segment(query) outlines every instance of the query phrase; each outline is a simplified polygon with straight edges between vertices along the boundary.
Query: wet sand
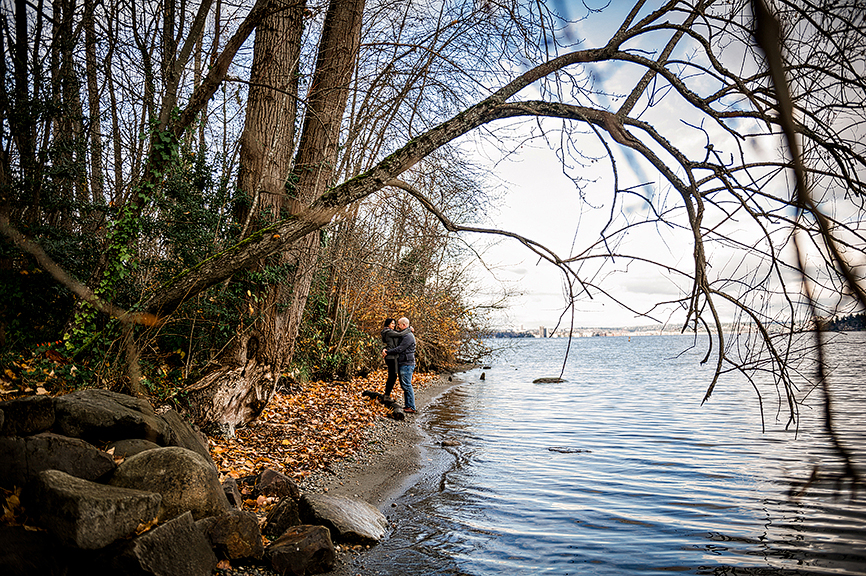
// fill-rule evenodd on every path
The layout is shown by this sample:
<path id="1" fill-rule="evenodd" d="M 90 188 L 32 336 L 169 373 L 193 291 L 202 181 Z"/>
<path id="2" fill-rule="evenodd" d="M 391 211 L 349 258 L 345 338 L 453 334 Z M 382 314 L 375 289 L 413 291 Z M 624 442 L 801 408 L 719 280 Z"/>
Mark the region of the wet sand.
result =
<path id="1" fill-rule="evenodd" d="M 418 414 L 407 416 L 402 422 L 386 419 L 379 421 L 368 434 L 368 443 L 361 451 L 307 480 L 300 486 L 304 491 L 325 493 L 361 499 L 375 506 L 386 516 L 390 515 L 396 500 L 424 476 L 425 468 L 434 465 L 434 454 L 429 454 L 430 446 L 418 423 L 426 408 L 441 395 L 462 382 L 458 377 L 445 374 L 416 391 L 415 397 Z M 337 567 L 327 574 L 334 576 L 353 576 L 364 573 L 362 568 L 364 548 L 340 547 Z M 402 392 L 391 395 L 402 405 Z"/>

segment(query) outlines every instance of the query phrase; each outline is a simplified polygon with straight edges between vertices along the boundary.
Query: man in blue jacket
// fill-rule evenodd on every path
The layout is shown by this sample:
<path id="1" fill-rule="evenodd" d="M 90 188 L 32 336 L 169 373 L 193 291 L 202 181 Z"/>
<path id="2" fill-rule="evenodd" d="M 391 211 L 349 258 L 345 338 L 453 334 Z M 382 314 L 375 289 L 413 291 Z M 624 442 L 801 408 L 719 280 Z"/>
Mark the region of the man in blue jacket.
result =
<path id="1" fill-rule="evenodd" d="M 403 412 L 415 414 L 416 410 L 414 399 L 414 391 L 412 385 L 412 378 L 415 367 L 415 359 L 416 341 L 414 335 L 411 330 L 405 331 L 411 326 L 407 317 L 401 317 L 397 323 L 397 327 L 400 332 L 406 331 L 396 347 L 389 349 L 383 349 L 383 356 L 397 354 L 397 363 L 400 385 L 404 393 L 404 405 Z"/>

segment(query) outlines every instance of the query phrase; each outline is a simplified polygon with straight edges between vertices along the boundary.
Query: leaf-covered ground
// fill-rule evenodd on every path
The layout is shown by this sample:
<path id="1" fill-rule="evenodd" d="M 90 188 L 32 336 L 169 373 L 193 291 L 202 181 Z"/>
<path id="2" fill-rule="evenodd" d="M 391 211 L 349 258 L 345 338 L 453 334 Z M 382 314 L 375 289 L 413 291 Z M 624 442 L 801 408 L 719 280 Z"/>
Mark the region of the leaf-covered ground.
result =
<path id="1" fill-rule="evenodd" d="M 383 392 L 386 372 L 378 371 L 365 378 L 357 378 L 347 382 L 315 382 L 304 385 L 300 391 L 291 393 L 277 392 L 258 419 L 249 426 L 237 430 L 234 439 L 209 438 L 212 458 L 222 474 L 238 478 L 254 475 L 269 467 L 299 481 L 341 459 L 353 454 L 363 447 L 366 433 L 380 418 L 385 418 L 388 411 L 383 405 L 360 394 L 365 390 Z M 430 384 L 438 375 L 415 373 L 412 386 L 417 390 Z M 402 391 L 398 384 L 391 396 L 402 405 Z"/>

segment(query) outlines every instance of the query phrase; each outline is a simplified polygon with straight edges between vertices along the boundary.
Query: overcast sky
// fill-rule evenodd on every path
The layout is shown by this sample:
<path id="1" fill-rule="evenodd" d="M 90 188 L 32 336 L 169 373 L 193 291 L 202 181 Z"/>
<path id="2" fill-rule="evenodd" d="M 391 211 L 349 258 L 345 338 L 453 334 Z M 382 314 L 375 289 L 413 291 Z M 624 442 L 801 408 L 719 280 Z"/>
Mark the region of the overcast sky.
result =
<path id="1" fill-rule="evenodd" d="M 502 194 L 490 209 L 488 226 L 521 234 L 550 248 L 561 257 L 571 256 L 597 241 L 611 213 L 610 201 L 613 187 L 610 163 L 605 159 L 572 170 L 587 180 L 582 200 L 573 182 L 564 175 L 556 153 L 539 142 L 525 145 L 507 160 L 489 164 L 493 178 L 502 182 Z M 477 274 L 487 288 L 487 298 L 504 288 L 512 293 L 507 310 L 493 316 L 493 326 L 518 328 L 554 327 L 565 309 L 562 274 L 554 265 L 538 261 L 538 257 L 512 239 L 500 239 L 493 246 L 488 236 L 476 235 L 467 239 L 483 252 L 486 267 L 477 266 Z M 590 279 L 636 311 L 651 312 L 654 318 L 678 327 L 686 316 L 679 306 L 671 304 L 653 308 L 656 303 L 674 300 L 690 292 L 691 284 L 680 275 L 625 259 L 606 263 L 603 275 L 594 275 L 592 269 L 581 269 L 582 277 Z M 693 270 L 693 241 L 688 230 L 644 225 L 629 233 L 614 250 L 620 253 L 640 254 L 692 274 Z M 682 150 L 701 151 L 706 147 L 706 135 L 683 122 L 702 122 L 680 98 L 668 97 L 641 117 Z M 624 153 L 614 144 L 620 188 L 644 182 L 641 194 L 652 195 L 658 206 L 682 205 L 682 199 L 663 181 L 659 182 L 657 172 L 630 152 Z M 575 327 L 609 327 L 653 324 L 653 320 L 636 314 L 592 290 L 593 298 L 582 297 L 574 312 Z M 615 2 L 601 15 L 596 14 L 575 25 L 569 40 L 585 39 L 576 49 L 602 46 L 621 23 L 632 3 Z M 626 95 L 644 72 L 624 64 L 608 64 L 594 67 L 594 88 Z M 733 252 L 712 242 L 707 247 L 712 273 L 721 278 L 734 269 L 749 283 L 748 269 L 759 269 L 746 251 Z M 726 229 L 746 246 L 760 243 L 760 229 L 748 229 L 749 219 L 741 219 L 743 228 Z M 762 142 L 751 138 L 748 153 L 764 158 L 777 155 L 777 140 Z M 648 207 L 636 196 L 617 206 L 617 211 L 637 218 Z M 593 134 L 582 135 L 577 140 L 581 153 L 604 155 Z M 709 126 L 714 146 L 728 154 L 736 150 L 726 134 Z M 469 152 L 475 147 L 479 159 L 497 156 L 474 142 L 462 142 Z M 730 308 L 718 303 L 723 322 L 731 320 Z M 724 57 L 739 58 L 735 47 L 727 47 Z M 557 128 L 558 121 L 544 120 L 545 127 Z M 646 40 L 662 45 L 668 36 Z M 711 226 L 715 216 L 708 213 L 704 225 Z M 640 47 L 652 52 L 658 45 L 648 44 Z M 700 78 L 691 78 L 691 86 L 699 86 Z M 712 91 L 712 85 L 702 84 L 700 89 Z M 521 93 L 521 97 L 535 98 L 531 93 Z"/>
<path id="2" fill-rule="evenodd" d="M 523 154 L 523 162 L 503 162 L 497 168 L 497 175 L 508 183 L 508 191 L 494 206 L 491 214 L 494 227 L 520 234 L 540 243 L 564 257 L 571 255 L 573 246 L 585 246 L 588 238 L 598 238 L 598 232 L 607 220 L 609 207 L 601 204 L 591 208 L 580 199 L 574 185 L 561 171 L 560 164 L 551 151 L 538 151 Z M 496 281 L 486 272 L 478 271 L 487 278 L 492 293 L 501 285 L 516 295 L 509 299 L 508 311 L 500 315 L 497 323 L 530 328 L 555 325 L 564 310 L 563 278 L 561 273 L 555 266 L 543 261 L 515 240 L 506 238 L 496 240 L 492 246 L 489 237 L 477 238 L 478 245 L 485 245 L 484 258 Z M 618 266 L 609 267 L 610 273 L 601 283 L 606 290 L 640 310 L 647 310 L 657 301 L 678 298 L 682 293 L 672 280 L 661 275 L 654 268 L 623 262 Z M 575 325 L 601 327 L 651 324 L 652 320 L 640 318 L 600 294 L 591 299 L 584 298 L 575 311 Z M 664 246 L 657 230 L 649 230 L 639 236 L 642 243 L 658 244 L 660 250 L 676 250 L 676 246 Z M 672 259 L 690 266 L 690 245 L 680 244 L 681 255 Z M 600 194 L 606 183 L 602 177 L 597 184 Z"/>
<path id="3" fill-rule="evenodd" d="M 609 166 L 603 161 L 581 174 L 594 181 L 586 190 L 589 203 L 581 200 L 573 182 L 562 173 L 562 167 L 554 152 L 540 144 L 524 146 L 514 158 L 495 164 L 495 177 L 503 182 L 505 193 L 495 202 L 490 214 L 489 226 L 518 233 L 543 244 L 563 257 L 572 255 L 574 247 L 582 247 L 595 240 L 609 215 L 610 205 L 603 202 L 610 197 L 611 182 Z M 491 294 L 504 287 L 515 294 L 509 301 L 508 310 L 495 316 L 495 325 L 531 328 L 556 325 L 564 309 L 563 281 L 560 271 L 549 263 L 539 262 L 537 257 L 514 240 L 504 239 L 491 246 L 487 236 L 469 239 L 484 250 L 485 264 L 493 270 L 493 276 L 480 268 L 478 272 Z M 661 276 L 656 269 L 630 264 L 626 275 L 626 261 L 620 266 L 613 266 L 602 284 L 605 289 L 639 310 L 648 310 L 654 303 L 679 297 L 682 291 L 671 279 Z M 585 298 L 575 311 L 575 326 L 628 326 L 653 323 L 613 303 L 600 294 L 591 299 Z M 577 23 L 571 33 L 571 40 L 586 39 L 578 48 L 601 46 L 620 24 L 631 3 L 615 3 L 602 14 Z M 660 250 L 672 252 L 673 263 L 684 260 L 689 265 L 691 245 L 665 245 L 657 230 L 649 230 L 640 235 L 640 242 L 658 244 Z M 609 89 L 628 90 L 638 78 L 632 74 L 620 79 L 614 70 L 608 70 L 609 77 L 595 79 Z M 629 173 L 634 182 L 654 181 L 656 174 L 639 171 L 636 175 L 624 161 L 618 169 Z M 667 319 L 669 315 L 661 310 L 657 317 Z M 585 139 L 591 142 L 595 138 L 589 135 Z"/>

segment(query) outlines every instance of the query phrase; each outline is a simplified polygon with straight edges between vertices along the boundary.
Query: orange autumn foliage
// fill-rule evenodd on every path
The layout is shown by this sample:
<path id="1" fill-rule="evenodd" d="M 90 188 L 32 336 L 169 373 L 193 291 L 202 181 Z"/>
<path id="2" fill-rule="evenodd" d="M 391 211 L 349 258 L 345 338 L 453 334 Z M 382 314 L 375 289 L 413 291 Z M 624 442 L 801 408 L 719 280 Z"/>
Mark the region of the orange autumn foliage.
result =
<path id="1" fill-rule="evenodd" d="M 378 420 L 385 417 L 387 410 L 377 402 L 361 396 L 363 390 L 381 391 L 384 387 L 385 374 L 381 370 L 366 378 L 357 378 L 347 382 L 311 382 L 295 393 L 277 392 L 257 420 L 246 427 L 238 429 L 234 438 L 209 438 L 210 452 L 221 474 L 237 478 L 258 474 L 265 468 L 271 468 L 297 480 L 301 479 L 359 451 L 365 445 L 366 433 Z M 422 388 L 438 376 L 434 374 L 418 374 L 412 379 L 416 388 Z M 255 507 L 256 502 L 251 500 L 250 507 Z"/>
<path id="2" fill-rule="evenodd" d="M 355 303 L 354 320 L 362 331 L 375 335 L 377 343 L 384 319 L 405 316 L 409 318 L 414 329 L 417 342 L 417 359 L 419 370 L 440 370 L 451 369 L 460 363 L 460 351 L 465 330 L 463 326 L 468 323 L 468 312 L 465 306 L 451 294 L 426 287 L 407 294 L 400 284 L 382 282 L 366 286 L 361 290 L 349 290 L 349 298 Z"/>

